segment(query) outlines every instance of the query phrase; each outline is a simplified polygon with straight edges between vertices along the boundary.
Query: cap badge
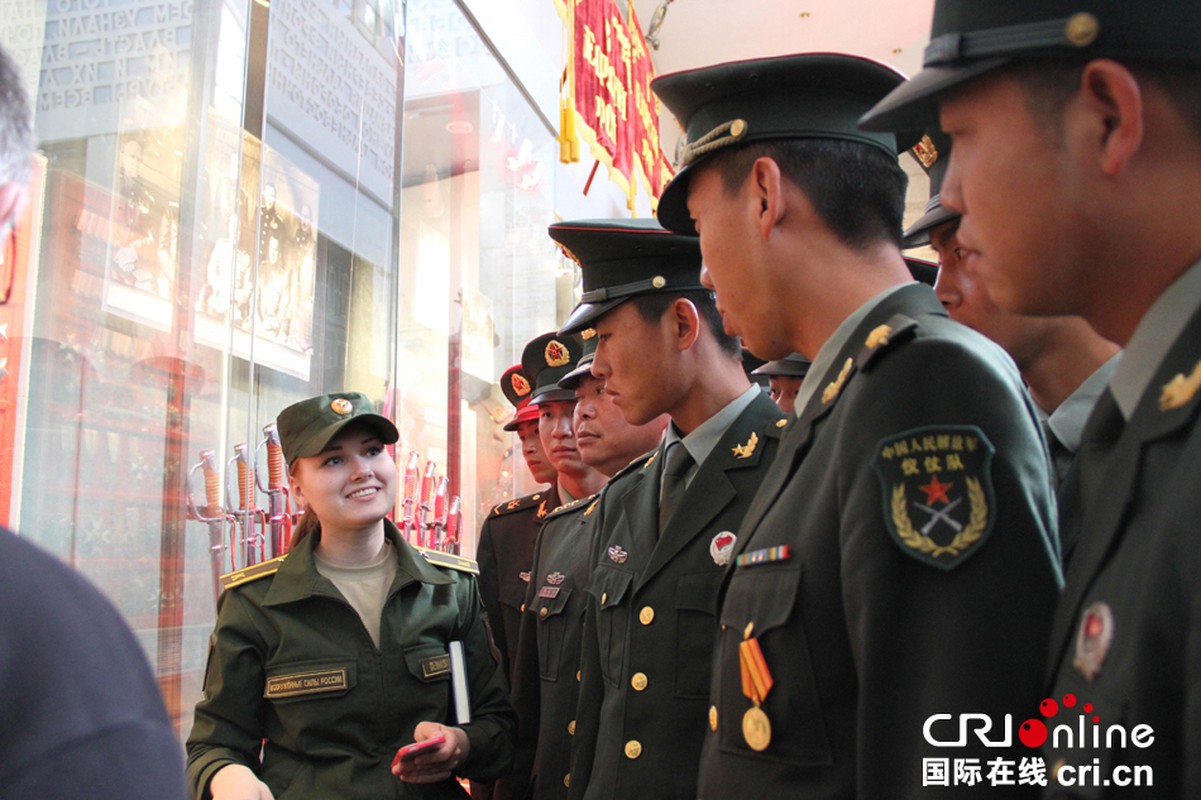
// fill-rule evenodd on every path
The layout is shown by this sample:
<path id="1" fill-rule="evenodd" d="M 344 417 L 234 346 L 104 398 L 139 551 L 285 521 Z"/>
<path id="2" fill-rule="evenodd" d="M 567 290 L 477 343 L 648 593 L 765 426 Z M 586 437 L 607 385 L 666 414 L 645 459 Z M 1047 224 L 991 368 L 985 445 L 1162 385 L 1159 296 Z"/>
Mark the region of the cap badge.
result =
<path id="1" fill-rule="evenodd" d="M 652 286 L 657 289 L 664 288 L 666 284 L 666 279 L 662 276 L 655 276 L 652 280 Z"/>
<path id="2" fill-rule="evenodd" d="M 1086 12 L 1079 12 L 1069 18 L 1065 27 L 1065 36 L 1072 45 L 1083 48 L 1092 44 L 1097 38 L 1099 34 L 1100 24 L 1097 18 L 1093 14 Z"/>
<path id="3" fill-rule="evenodd" d="M 756 449 L 758 441 L 757 433 L 752 432 L 746 443 L 741 445 L 737 445 L 731 449 L 735 458 L 741 459 L 745 459 L 750 457 Z"/>
<path id="4" fill-rule="evenodd" d="M 1114 625 L 1112 610 L 1105 602 L 1096 602 L 1085 608 L 1076 639 L 1074 666 L 1089 682 L 1093 681 L 1100 672 L 1112 641 Z"/>
<path id="5" fill-rule="evenodd" d="M 526 396 L 531 392 L 531 387 L 527 379 L 520 373 L 515 372 L 511 376 L 511 385 L 515 393 L 520 397 Z"/>
<path id="6" fill-rule="evenodd" d="M 828 404 L 834 401 L 840 393 L 849 375 L 854 363 L 852 358 L 848 357 L 836 379 L 829 384 L 823 389 L 821 399 L 824 404 Z"/>
<path id="7" fill-rule="evenodd" d="M 1180 372 L 1162 387 L 1159 402 L 1160 411 L 1170 411 L 1181 407 L 1189 403 L 1201 386 L 1201 361 L 1199 361 L 1187 377 Z"/>
<path id="8" fill-rule="evenodd" d="M 607 552 L 608 556 L 614 563 L 623 564 L 628 560 L 628 553 L 619 545 L 615 545 L 608 548 Z"/>
<path id="9" fill-rule="evenodd" d="M 587 341 L 593 338 L 597 335 L 596 329 L 589 327 L 580 332 L 580 335 L 583 340 Z"/>
<path id="10" fill-rule="evenodd" d="M 726 566 L 730 561 L 737 538 L 733 532 L 729 531 L 722 531 L 715 536 L 711 541 L 709 548 L 709 552 L 714 562 L 718 566 Z"/>
<path id="11" fill-rule="evenodd" d="M 570 363 L 570 355 L 568 350 L 563 344 L 556 340 L 552 339 L 548 343 L 545 348 L 544 354 L 546 365 L 553 368 L 563 366 Z"/>
<path id="12" fill-rule="evenodd" d="M 330 407 L 333 412 L 341 416 L 346 416 L 352 413 L 353 409 L 352 403 L 348 400 L 344 398 L 337 398 L 331 402 Z"/>
<path id="13" fill-rule="evenodd" d="M 914 155 L 923 166 L 928 170 L 938 161 L 939 155 L 937 148 L 929 135 L 924 135 L 918 143 L 912 147 L 912 151 Z"/>

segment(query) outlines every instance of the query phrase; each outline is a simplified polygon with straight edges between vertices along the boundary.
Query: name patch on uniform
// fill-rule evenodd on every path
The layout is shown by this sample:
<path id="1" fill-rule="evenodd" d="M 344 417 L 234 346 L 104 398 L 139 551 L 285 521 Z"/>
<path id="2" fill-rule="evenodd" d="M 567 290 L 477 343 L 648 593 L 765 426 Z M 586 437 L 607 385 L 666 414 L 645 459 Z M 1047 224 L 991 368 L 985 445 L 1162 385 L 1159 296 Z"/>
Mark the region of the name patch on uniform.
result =
<path id="1" fill-rule="evenodd" d="M 560 587 L 556 586 L 544 586 L 539 589 L 538 595 L 540 598 L 551 599 L 556 598 L 560 591 Z"/>
<path id="2" fill-rule="evenodd" d="M 267 678 L 264 694 L 265 699 L 283 698 L 303 695 L 345 691 L 348 687 L 348 674 L 345 668 L 306 672 L 272 677 Z"/>
<path id="3" fill-rule="evenodd" d="M 956 568 L 982 547 L 991 532 L 995 518 L 994 490 L 991 480 L 991 464 L 994 448 L 981 430 L 974 426 L 945 426 L 910 430 L 882 440 L 877 446 L 873 465 L 881 483 L 884 522 L 895 543 L 907 554 L 927 564 L 948 570 Z"/>
<path id="4" fill-rule="evenodd" d="M 420 659 L 420 664 L 423 678 L 427 680 L 439 676 L 449 674 L 451 670 L 450 654 L 444 654 Z"/>

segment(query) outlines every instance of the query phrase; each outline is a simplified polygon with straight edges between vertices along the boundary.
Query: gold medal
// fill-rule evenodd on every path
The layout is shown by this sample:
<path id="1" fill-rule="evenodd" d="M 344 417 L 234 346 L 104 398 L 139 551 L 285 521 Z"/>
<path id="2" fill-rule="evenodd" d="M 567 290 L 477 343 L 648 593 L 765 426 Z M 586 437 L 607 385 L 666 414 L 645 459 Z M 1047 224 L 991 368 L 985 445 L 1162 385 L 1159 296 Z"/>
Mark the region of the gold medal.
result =
<path id="1" fill-rule="evenodd" d="M 742 720 L 742 729 L 744 737 L 749 747 L 757 752 L 761 752 L 769 746 L 771 739 L 771 727 L 769 719 L 759 706 L 753 706 L 746 711 Z"/>

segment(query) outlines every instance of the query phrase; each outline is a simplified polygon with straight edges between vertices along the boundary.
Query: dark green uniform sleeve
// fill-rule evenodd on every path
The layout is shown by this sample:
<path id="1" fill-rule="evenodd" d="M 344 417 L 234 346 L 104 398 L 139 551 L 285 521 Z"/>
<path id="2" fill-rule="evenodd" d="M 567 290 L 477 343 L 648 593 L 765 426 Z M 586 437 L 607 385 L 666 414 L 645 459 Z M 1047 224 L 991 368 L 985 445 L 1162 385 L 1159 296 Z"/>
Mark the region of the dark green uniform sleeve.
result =
<path id="1" fill-rule="evenodd" d="M 464 575 L 458 586 L 458 593 L 468 670 L 472 721 L 462 726 L 469 738 L 471 749 L 459 772 L 464 777 L 475 780 L 496 778 L 505 773 L 512 763 L 516 733 L 516 716 L 508 697 L 506 682 L 501 665 L 494 659 L 483 617 L 483 607 L 476 582 Z"/>
<path id="2" fill-rule="evenodd" d="M 217 771 L 230 764 L 241 764 L 257 771 L 259 764 L 258 754 L 264 734 L 261 716 L 262 690 L 265 680 L 263 665 L 262 643 L 245 608 L 246 599 L 240 593 L 227 591 L 220 596 L 216 625 L 210 643 L 205 679 L 205 696 L 196 707 L 193 727 L 187 742 L 187 775 L 190 797 L 203 799 L 209 797 L 208 784 Z"/>

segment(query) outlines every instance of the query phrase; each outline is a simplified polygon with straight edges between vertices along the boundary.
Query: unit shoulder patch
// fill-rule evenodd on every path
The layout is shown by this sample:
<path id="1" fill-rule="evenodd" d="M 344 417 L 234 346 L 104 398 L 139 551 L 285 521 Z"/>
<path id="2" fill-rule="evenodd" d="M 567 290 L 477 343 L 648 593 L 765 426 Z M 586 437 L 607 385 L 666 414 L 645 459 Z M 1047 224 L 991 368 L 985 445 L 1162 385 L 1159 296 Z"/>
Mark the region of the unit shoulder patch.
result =
<path id="1" fill-rule="evenodd" d="M 227 590 L 274 574 L 281 567 L 287 553 L 270 560 L 224 574 L 219 579 L 223 590 Z"/>
<path id="2" fill-rule="evenodd" d="M 414 547 L 418 554 L 431 564 L 435 566 L 452 569 L 475 575 L 479 575 L 479 569 L 476 561 L 455 554 L 418 547 Z"/>
<path id="3" fill-rule="evenodd" d="M 995 498 L 991 477 L 991 462 L 996 449 L 977 426 L 932 426 L 905 431 L 881 440 L 876 446 L 873 465 L 881 483 L 884 521 L 890 535 L 903 552 L 920 561 L 945 570 L 955 569 L 984 545 L 996 521 Z"/>

